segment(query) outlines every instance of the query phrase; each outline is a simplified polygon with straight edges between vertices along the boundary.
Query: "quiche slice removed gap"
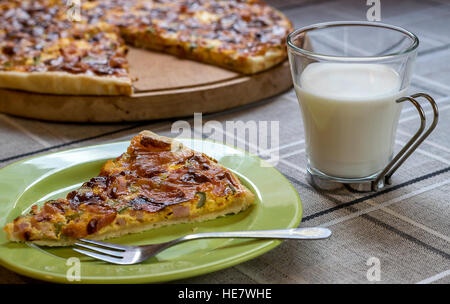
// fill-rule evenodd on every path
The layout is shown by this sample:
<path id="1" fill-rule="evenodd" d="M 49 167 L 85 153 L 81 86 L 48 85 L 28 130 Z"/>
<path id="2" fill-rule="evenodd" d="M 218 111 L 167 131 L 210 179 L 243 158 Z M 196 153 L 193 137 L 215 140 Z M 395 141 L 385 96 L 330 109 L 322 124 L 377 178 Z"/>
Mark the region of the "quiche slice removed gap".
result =
<path id="1" fill-rule="evenodd" d="M 16 242 L 29 242 L 45 246 L 67 246 L 73 244 L 79 238 L 102 240 L 173 224 L 205 221 L 229 214 L 234 214 L 244 210 L 253 204 L 254 196 L 231 171 L 219 164 L 212 158 L 202 153 L 190 149 L 173 139 L 157 135 L 149 131 L 143 131 L 132 139 L 127 151 L 117 158 L 106 162 L 103 166 L 99 175 L 86 182 L 77 190 L 70 192 L 66 198 L 47 201 L 41 208 L 34 204 L 28 213 L 18 217 L 4 227 L 8 240 Z"/>

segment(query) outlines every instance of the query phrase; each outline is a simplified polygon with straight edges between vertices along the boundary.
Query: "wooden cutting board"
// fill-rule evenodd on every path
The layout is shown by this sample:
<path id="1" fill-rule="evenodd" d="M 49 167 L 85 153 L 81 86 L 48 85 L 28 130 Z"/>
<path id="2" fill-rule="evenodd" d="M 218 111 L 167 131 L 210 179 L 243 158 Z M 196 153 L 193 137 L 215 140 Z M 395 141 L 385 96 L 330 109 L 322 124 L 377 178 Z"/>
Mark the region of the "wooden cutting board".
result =
<path id="1" fill-rule="evenodd" d="M 247 76 L 217 67 L 189 60 L 185 60 L 166 54 L 141 49 L 131 48 L 128 56 L 131 75 L 136 78 L 134 85 L 134 92 L 132 96 L 83 96 L 40 94 L 6 89 L 0 89 L 0 112 L 24 117 L 54 121 L 79 122 L 111 122 L 149 120 L 190 116 L 195 112 L 209 113 L 220 111 L 248 104 L 275 95 L 290 88 L 292 84 L 288 62 L 286 61 L 269 70 L 251 76 Z"/>

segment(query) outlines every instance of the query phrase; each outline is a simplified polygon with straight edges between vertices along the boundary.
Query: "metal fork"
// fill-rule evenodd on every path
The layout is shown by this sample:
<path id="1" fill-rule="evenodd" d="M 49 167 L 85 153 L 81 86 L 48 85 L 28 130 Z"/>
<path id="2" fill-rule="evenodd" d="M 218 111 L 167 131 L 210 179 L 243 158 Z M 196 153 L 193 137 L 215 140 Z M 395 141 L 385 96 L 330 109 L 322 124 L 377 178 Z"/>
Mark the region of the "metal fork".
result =
<path id="1" fill-rule="evenodd" d="M 91 251 L 75 248 L 72 249 L 75 251 L 93 258 L 115 264 L 128 265 L 139 263 L 152 257 L 164 250 L 174 245 L 191 240 L 206 238 L 250 238 L 273 239 L 285 239 L 312 240 L 328 238 L 331 234 L 330 230 L 326 228 L 316 227 L 310 227 L 306 228 L 285 229 L 277 230 L 245 231 L 226 232 L 200 233 L 187 235 L 177 239 L 167 242 L 155 244 L 139 246 L 130 246 L 90 240 L 88 239 L 79 239 L 80 242 L 76 242 L 75 245 L 85 248 Z"/>

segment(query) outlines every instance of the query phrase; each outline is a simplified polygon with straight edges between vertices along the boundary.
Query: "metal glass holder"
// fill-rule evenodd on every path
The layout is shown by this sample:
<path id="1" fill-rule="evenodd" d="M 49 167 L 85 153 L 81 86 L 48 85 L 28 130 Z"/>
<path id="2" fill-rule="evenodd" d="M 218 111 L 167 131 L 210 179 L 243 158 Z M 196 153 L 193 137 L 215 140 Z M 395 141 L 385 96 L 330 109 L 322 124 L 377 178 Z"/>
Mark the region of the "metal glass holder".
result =
<path id="1" fill-rule="evenodd" d="M 437 104 L 432 97 L 424 93 L 418 93 L 413 95 L 400 98 L 395 101 L 398 103 L 406 101 L 410 101 L 414 105 L 418 112 L 421 120 L 420 126 L 415 134 L 387 165 L 382 171 L 371 176 L 358 179 L 353 179 L 339 178 L 328 176 L 322 173 L 315 172 L 309 167 L 307 171 L 307 181 L 314 187 L 326 191 L 334 191 L 344 187 L 354 192 L 362 192 L 377 191 L 381 189 L 386 185 L 390 185 L 392 176 L 404 162 L 430 134 L 437 125 L 439 116 Z M 433 120 L 429 127 L 425 130 L 426 124 L 426 118 L 424 110 L 417 100 L 420 96 L 430 103 L 433 110 Z"/>

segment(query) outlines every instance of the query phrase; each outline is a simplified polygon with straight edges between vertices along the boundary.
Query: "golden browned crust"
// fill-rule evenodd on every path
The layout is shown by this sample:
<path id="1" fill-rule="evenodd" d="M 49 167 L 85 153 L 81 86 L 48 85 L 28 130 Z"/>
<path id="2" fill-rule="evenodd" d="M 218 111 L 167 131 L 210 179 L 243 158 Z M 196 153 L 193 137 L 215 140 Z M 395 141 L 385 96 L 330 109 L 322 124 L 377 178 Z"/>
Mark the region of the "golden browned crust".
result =
<path id="1" fill-rule="evenodd" d="M 82 74 L 71 74 L 67 72 L 34 72 L 0 71 L 0 88 L 6 88 L 30 91 L 34 92 L 43 93 L 71 95 L 132 95 L 131 79 L 124 77 L 116 77 L 112 76 L 106 77 Z"/>

